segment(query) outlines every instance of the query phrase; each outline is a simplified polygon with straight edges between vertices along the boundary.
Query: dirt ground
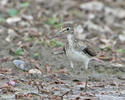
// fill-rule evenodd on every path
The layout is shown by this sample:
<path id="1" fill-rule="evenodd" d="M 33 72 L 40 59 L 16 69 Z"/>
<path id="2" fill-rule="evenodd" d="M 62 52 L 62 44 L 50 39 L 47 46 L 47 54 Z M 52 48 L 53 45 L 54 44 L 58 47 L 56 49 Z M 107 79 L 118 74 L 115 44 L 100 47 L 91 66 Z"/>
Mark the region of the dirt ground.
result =
<path id="1" fill-rule="evenodd" d="M 125 1 L 123 0 L 50 0 L 0 0 L 0 100 L 13 100 L 17 99 L 34 100 L 125 100 L 125 47 Z M 93 43 L 96 46 L 94 47 L 99 49 L 98 58 L 101 60 L 99 61 L 92 60 L 89 64 L 88 75 L 89 76 L 88 89 L 86 92 L 84 91 L 85 79 L 85 74 L 83 64 L 75 63 L 75 67 L 72 69 L 68 60 L 66 56 L 62 51 L 62 49 L 65 44 L 66 40 L 61 38 L 51 39 L 50 38 L 59 31 L 62 24 L 68 21 L 74 23 L 75 28 L 78 38 L 83 39 L 81 40 L 87 39 Z M 22 60 L 25 66 L 18 65 Z"/>

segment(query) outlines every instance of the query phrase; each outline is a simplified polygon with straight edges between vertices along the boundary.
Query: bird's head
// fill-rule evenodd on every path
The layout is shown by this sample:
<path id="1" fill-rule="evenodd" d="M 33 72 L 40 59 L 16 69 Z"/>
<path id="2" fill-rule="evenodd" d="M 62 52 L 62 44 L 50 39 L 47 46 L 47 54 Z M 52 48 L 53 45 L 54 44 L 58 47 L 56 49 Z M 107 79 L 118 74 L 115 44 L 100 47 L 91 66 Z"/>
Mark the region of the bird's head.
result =
<path id="1" fill-rule="evenodd" d="M 66 24 L 63 24 L 59 33 L 62 34 L 67 34 L 65 35 L 72 34 L 74 33 L 74 29 L 73 24 L 69 23 L 64 23 Z"/>
<path id="2" fill-rule="evenodd" d="M 54 35 L 54 39 L 56 37 L 60 37 L 64 38 L 69 34 L 74 34 L 74 28 L 72 23 L 65 23 L 61 26 L 61 30 L 60 31 L 55 34 L 57 35 Z"/>

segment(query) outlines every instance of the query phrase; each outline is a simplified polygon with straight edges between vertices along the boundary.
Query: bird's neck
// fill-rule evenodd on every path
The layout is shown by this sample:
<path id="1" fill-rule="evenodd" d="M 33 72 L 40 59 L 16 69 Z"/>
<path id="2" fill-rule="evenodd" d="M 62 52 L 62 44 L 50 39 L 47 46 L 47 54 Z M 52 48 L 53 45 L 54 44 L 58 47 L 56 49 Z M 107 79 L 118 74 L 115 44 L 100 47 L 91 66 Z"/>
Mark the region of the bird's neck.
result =
<path id="1" fill-rule="evenodd" d="M 69 46 L 69 48 L 73 48 L 73 35 L 72 34 L 68 34 L 67 37 L 68 42 Z"/>

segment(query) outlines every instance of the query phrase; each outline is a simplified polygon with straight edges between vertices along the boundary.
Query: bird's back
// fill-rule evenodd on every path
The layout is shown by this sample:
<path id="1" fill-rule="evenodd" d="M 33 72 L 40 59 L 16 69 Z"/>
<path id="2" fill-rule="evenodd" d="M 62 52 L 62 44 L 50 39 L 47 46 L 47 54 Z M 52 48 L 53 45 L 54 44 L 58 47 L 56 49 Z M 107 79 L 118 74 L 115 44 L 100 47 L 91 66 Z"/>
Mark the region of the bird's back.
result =
<path id="1" fill-rule="evenodd" d="M 85 54 L 89 57 L 93 57 L 97 55 L 94 45 L 90 42 L 86 40 L 83 41 L 82 39 L 82 41 L 77 39 L 74 41 L 75 46 L 74 44 L 74 47 L 76 50 Z"/>

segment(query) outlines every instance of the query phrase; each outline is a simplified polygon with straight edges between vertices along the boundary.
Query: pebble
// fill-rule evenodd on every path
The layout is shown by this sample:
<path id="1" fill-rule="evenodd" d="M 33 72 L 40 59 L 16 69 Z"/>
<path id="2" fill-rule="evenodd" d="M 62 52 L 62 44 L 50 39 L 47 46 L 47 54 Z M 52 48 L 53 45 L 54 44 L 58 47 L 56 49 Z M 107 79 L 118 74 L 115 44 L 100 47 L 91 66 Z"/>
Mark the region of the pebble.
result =
<path id="1" fill-rule="evenodd" d="M 84 3 L 80 5 L 80 8 L 84 10 L 95 11 L 102 11 L 104 7 L 104 4 L 101 2 L 95 1 L 90 2 Z"/>
<path id="2" fill-rule="evenodd" d="M 119 38 L 121 42 L 125 42 L 125 35 L 124 34 L 120 34 L 119 37 Z"/>
<path id="3" fill-rule="evenodd" d="M 5 40 L 8 42 L 10 42 L 17 36 L 16 32 L 12 29 L 8 29 L 8 35 Z"/>
<path id="4" fill-rule="evenodd" d="M 21 18 L 19 17 L 12 17 L 10 18 L 9 18 L 5 21 L 9 24 L 11 24 L 21 21 Z"/>
<path id="5" fill-rule="evenodd" d="M 30 77 L 33 78 L 40 78 L 42 74 L 42 72 L 40 70 L 36 69 L 30 69 L 28 72 Z"/>
<path id="6" fill-rule="evenodd" d="M 18 68 L 24 71 L 28 71 L 30 68 L 30 66 L 25 62 L 21 60 L 14 60 L 13 62 L 17 68 Z"/>

